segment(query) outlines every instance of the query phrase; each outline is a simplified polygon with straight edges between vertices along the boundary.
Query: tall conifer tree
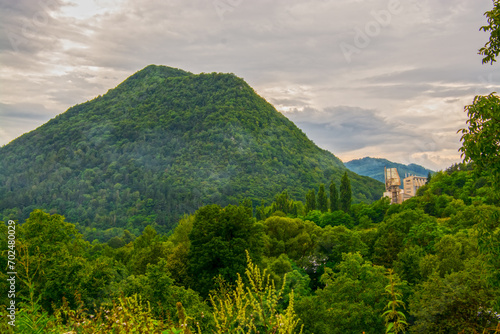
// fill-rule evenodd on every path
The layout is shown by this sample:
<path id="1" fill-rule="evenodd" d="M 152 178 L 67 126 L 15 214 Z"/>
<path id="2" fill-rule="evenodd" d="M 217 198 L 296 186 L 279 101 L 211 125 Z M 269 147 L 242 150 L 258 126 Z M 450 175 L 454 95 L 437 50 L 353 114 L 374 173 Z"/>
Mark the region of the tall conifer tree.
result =
<path id="1" fill-rule="evenodd" d="M 317 206 L 318 204 L 318 209 L 322 212 L 326 212 L 328 211 L 327 196 L 325 190 L 325 186 L 324 184 L 320 184 L 319 190 L 318 193 L 318 197 L 317 202 L 318 200 Z"/>
<path id="2" fill-rule="evenodd" d="M 316 210 L 316 198 L 314 189 L 311 189 L 306 195 L 306 213 L 313 210 Z"/>
<path id="3" fill-rule="evenodd" d="M 350 182 L 350 181 L 346 171 L 341 179 L 340 192 L 340 209 L 347 213 L 351 210 L 350 209 L 352 198 L 352 194 Z"/>
<path id="4" fill-rule="evenodd" d="M 329 187 L 330 193 L 330 211 L 333 212 L 339 210 L 338 195 L 338 193 L 336 185 L 333 180 L 332 180 Z"/>

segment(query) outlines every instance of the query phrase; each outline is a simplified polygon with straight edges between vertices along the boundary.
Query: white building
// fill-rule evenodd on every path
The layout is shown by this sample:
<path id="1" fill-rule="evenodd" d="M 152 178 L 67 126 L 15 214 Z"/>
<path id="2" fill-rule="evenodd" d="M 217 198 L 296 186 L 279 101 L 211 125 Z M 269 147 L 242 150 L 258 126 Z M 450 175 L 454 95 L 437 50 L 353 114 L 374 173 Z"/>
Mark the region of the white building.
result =
<path id="1" fill-rule="evenodd" d="M 391 198 L 391 204 L 397 203 L 400 204 L 404 201 L 412 197 L 416 196 L 417 191 L 419 188 L 427 183 L 427 178 L 413 175 L 408 175 L 404 178 L 403 183 L 403 189 L 400 188 L 401 180 L 398 173 L 396 168 L 384 168 L 385 176 L 386 191 L 383 196 Z"/>

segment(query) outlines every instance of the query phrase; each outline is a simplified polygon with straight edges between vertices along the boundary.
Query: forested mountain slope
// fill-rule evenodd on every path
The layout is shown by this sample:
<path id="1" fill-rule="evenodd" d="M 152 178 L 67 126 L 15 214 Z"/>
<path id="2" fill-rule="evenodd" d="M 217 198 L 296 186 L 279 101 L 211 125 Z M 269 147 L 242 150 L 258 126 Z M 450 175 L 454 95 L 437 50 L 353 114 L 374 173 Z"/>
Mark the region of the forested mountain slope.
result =
<path id="1" fill-rule="evenodd" d="M 429 173 L 435 173 L 435 172 L 422 166 L 413 163 L 408 165 L 392 162 L 386 159 L 366 157 L 361 159 L 357 159 L 344 163 L 347 168 L 360 175 L 371 177 L 381 182 L 384 182 L 384 167 L 391 168 L 397 168 L 400 177 L 404 178 L 406 173 L 418 176 L 428 176 Z"/>
<path id="2" fill-rule="evenodd" d="M 338 184 L 345 168 L 341 161 L 332 154 L 317 147 L 296 126 L 262 98 L 243 80 L 232 74 L 194 74 L 170 67 L 150 65 L 130 77 L 114 89 L 90 101 L 74 106 L 37 129 L 0 148 L 0 212 L 4 218 L 25 219 L 33 209 L 39 208 L 65 215 L 69 221 L 77 222 L 88 230 L 94 228 L 99 230 L 117 227 L 137 230 L 151 223 L 164 231 L 169 230 L 182 214 L 194 212 L 200 206 L 211 203 L 225 205 L 249 198 L 256 204 L 262 200 L 270 201 L 277 193 L 288 188 L 291 197 L 302 201 L 308 189 L 333 180 Z M 354 201 L 372 201 L 379 198 L 383 190 L 382 183 L 349 172 Z"/>

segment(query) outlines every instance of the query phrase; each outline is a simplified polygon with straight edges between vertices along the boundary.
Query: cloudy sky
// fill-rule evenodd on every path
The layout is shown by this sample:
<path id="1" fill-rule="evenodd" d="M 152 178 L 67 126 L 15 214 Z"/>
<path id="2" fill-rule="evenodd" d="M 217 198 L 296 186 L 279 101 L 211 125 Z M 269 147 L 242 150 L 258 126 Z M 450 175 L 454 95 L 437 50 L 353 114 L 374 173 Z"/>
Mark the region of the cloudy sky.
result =
<path id="1" fill-rule="evenodd" d="M 472 102 L 473 96 L 497 91 L 500 84 L 500 65 L 482 65 L 477 51 L 488 39 L 488 34 L 478 30 L 485 23 L 484 12 L 492 8 L 492 0 L 147 0 L 0 0 L 0 145 L 6 144 L 23 133 L 34 129 L 73 105 L 87 101 L 115 86 L 136 71 L 150 64 L 160 64 L 179 68 L 192 72 L 230 72 L 246 80 L 257 92 L 293 121 L 320 147 L 330 150 L 344 161 L 366 156 L 381 157 L 401 163 L 418 163 L 433 169 L 442 169 L 460 160 L 458 129 L 465 127 L 464 106 Z"/>

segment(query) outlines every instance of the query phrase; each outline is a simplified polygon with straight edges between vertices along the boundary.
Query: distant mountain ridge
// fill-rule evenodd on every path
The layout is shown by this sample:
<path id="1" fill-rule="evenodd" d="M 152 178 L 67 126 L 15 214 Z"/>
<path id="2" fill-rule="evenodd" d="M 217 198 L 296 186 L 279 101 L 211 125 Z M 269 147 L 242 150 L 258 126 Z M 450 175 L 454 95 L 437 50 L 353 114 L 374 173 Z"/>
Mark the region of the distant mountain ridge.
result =
<path id="1" fill-rule="evenodd" d="M 408 165 L 392 162 L 386 159 L 378 158 L 364 157 L 364 158 L 352 160 L 343 164 L 352 171 L 360 175 L 371 177 L 381 182 L 385 182 L 384 175 L 384 167 L 391 168 L 397 168 L 400 177 L 404 178 L 406 174 L 427 177 L 429 173 L 434 173 L 434 171 L 413 163 Z"/>
<path id="2" fill-rule="evenodd" d="M 151 65 L 131 76 L 115 88 L 88 102 L 76 105 L 35 130 L 23 135 L 0 149 L 0 219 L 25 219 L 32 210 L 39 208 L 65 215 L 69 222 L 79 222 L 81 228 L 91 234 L 92 229 L 105 230 L 113 227 L 126 228 L 133 232 L 149 224 L 167 232 L 184 213 L 191 213 L 201 206 L 214 203 L 224 205 L 250 198 L 256 206 L 262 199 L 268 203 L 280 192 L 287 189 L 291 197 L 298 200 L 304 200 L 306 192 L 322 183 L 328 184 L 332 178 L 339 186 L 341 177 L 347 169 L 340 160 L 331 153 L 318 147 L 296 126 L 260 96 L 243 80 L 232 74 L 204 73 L 196 75 L 182 70 L 163 66 Z M 380 198 L 384 185 L 349 171 L 354 201 L 372 201 Z"/>

